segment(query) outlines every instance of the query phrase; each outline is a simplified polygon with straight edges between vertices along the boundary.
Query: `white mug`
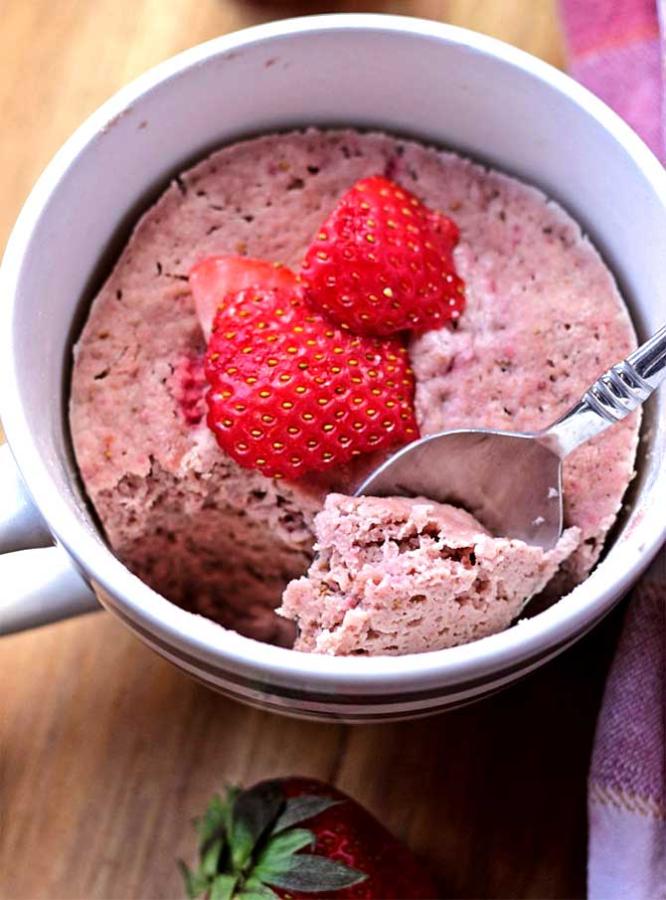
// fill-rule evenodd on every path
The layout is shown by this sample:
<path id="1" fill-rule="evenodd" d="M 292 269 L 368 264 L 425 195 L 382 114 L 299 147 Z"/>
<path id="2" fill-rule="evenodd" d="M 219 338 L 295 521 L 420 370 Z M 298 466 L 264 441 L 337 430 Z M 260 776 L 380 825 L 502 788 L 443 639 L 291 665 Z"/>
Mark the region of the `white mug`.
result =
<path id="1" fill-rule="evenodd" d="M 0 404 L 8 445 L 0 453 L 0 634 L 90 609 L 99 600 L 159 653 L 205 684 L 246 702 L 297 715 L 354 722 L 424 715 L 484 696 L 542 664 L 587 632 L 616 603 L 658 550 L 666 533 L 665 392 L 649 402 L 636 482 L 631 488 L 628 508 L 602 562 L 584 583 L 549 609 L 497 635 L 460 647 L 403 657 L 341 658 L 304 654 L 255 642 L 174 606 L 135 577 L 114 556 L 98 531 L 77 477 L 67 426 L 67 395 L 72 346 L 92 295 L 132 222 L 167 179 L 206 151 L 243 136 L 306 124 L 368 126 L 409 135 L 467 153 L 538 185 L 564 205 L 592 236 L 616 274 L 642 338 L 662 324 L 666 300 L 666 173 L 638 137 L 605 105 L 565 75 L 521 51 L 484 36 L 434 22 L 372 15 L 337 15 L 278 22 L 213 40 L 163 63 L 114 96 L 77 131 L 51 162 L 26 202 L 9 241 L 0 274 Z"/>

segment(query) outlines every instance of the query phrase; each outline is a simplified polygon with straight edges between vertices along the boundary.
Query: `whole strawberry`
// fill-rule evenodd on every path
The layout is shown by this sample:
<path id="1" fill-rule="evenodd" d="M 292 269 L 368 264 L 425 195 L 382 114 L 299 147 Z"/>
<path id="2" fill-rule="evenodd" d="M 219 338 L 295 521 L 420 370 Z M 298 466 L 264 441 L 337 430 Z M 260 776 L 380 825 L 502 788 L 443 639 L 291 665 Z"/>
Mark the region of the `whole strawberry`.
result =
<path id="1" fill-rule="evenodd" d="M 343 196 L 307 250 L 301 273 L 306 299 L 339 324 L 358 334 L 387 335 L 404 330 L 419 332 L 443 326 L 447 321 L 458 318 L 464 307 L 464 286 L 455 269 L 453 251 L 459 236 L 456 224 L 438 212 L 431 210 L 404 188 L 381 176 L 373 176 L 359 181 Z"/>
<path id="2" fill-rule="evenodd" d="M 384 900 L 437 897 L 437 890 L 430 877 L 407 848 L 387 831 L 373 816 L 343 793 L 318 781 L 294 777 L 261 783 L 246 791 L 230 788 L 224 800 L 215 796 L 202 818 L 196 822 L 200 845 L 199 864 L 194 872 L 180 862 L 189 898 L 204 897 L 208 900 L 260 900 L 264 898 L 305 898 L 315 896 L 330 898 L 372 898 Z"/>
<path id="3" fill-rule="evenodd" d="M 350 334 L 308 307 L 297 289 L 252 287 L 227 294 L 218 306 L 206 357 L 208 423 L 223 450 L 243 466 L 257 469 L 268 476 L 297 478 L 310 471 L 324 470 L 347 462 L 360 454 L 411 441 L 418 435 L 413 406 L 414 383 L 406 349 L 400 339 L 376 339 Z"/>

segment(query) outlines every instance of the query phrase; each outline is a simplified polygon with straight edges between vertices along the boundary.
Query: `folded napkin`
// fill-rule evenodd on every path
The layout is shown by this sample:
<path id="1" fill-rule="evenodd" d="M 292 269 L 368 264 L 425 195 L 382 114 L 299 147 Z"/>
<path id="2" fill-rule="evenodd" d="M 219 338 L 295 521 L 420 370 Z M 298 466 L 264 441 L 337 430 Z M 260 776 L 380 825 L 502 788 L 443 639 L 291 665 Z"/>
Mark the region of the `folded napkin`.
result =
<path id="1" fill-rule="evenodd" d="M 589 780 L 588 801 L 589 822 L 588 893 L 591 900 L 655 900 L 666 897 L 666 549 L 662 553 L 634 591 L 604 695 L 596 733 Z M 664 163 L 666 152 L 663 107 L 665 54 L 662 28 L 666 22 L 666 0 L 560 0 L 571 73 L 625 118 Z"/>

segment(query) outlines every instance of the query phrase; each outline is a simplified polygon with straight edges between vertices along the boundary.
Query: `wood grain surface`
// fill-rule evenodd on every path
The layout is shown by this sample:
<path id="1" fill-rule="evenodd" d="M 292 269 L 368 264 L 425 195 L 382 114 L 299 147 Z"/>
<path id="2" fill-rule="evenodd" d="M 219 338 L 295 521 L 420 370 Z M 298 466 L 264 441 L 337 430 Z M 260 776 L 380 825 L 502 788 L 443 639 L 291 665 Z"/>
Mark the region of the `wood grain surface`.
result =
<path id="1" fill-rule="evenodd" d="M 174 860 L 195 850 L 190 820 L 222 784 L 293 772 L 327 778 L 362 801 L 422 856 L 439 879 L 442 897 L 578 897 L 584 894 L 585 838 L 585 780 L 596 713 L 621 614 L 621 610 L 575 649 L 519 685 L 479 705 L 431 719 L 387 726 L 353 727 L 309 724 L 280 718 L 237 705 L 198 686 L 144 648 L 108 614 L 101 613 L 0 641 L 0 895 L 4 900 L 166 898 L 183 896 Z M 560 65 L 564 61 L 554 6 L 549 0 L 399 0 L 392 2 L 288 3 L 217 0 L 2 0 L 0 39 L 0 188 L 0 244 L 4 241 L 26 195 L 42 167 L 76 125 L 115 90 L 154 63 L 188 46 L 239 27 L 296 13 L 341 10 L 411 13 L 471 27 L 503 38 Z"/>

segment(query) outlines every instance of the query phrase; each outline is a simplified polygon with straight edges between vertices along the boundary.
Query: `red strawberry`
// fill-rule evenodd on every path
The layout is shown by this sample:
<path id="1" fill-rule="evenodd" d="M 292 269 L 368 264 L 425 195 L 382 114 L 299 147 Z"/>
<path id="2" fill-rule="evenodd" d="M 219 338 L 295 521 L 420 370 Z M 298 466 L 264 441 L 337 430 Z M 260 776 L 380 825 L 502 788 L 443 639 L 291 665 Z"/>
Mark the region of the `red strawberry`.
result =
<path id="1" fill-rule="evenodd" d="M 227 294 L 251 287 L 295 289 L 297 281 L 295 274 L 289 269 L 282 265 L 261 260 L 236 256 L 212 256 L 204 259 L 195 265 L 189 273 L 189 283 L 193 294 L 196 312 L 207 340 L 209 338 L 213 321 L 218 307 Z"/>
<path id="2" fill-rule="evenodd" d="M 452 252 L 460 236 L 456 224 L 441 214 L 431 210 L 407 190 L 380 175 L 360 180 L 342 197 L 307 251 L 301 274 L 307 299 L 338 323 L 358 334 L 388 335 L 401 330 L 423 331 L 442 326 L 447 320 L 458 318 L 464 306 L 464 284 L 456 273 Z"/>
<path id="3" fill-rule="evenodd" d="M 366 338 L 347 333 L 309 308 L 298 292 L 282 288 L 262 289 L 250 288 L 228 295 L 216 314 L 206 359 L 206 374 L 210 387 L 207 396 L 209 411 L 207 420 L 221 447 L 242 466 L 258 469 L 267 476 L 301 477 L 306 472 L 338 466 L 361 454 L 408 441 L 418 436 L 412 403 L 414 384 L 405 346 L 399 340 Z"/>
<path id="4" fill-rule="evenodd" d="M 203 818 L 196 822 L 200 843 L 200 864 L 195 872 L 180 862 L 188 897 L 226 898 L 230 900 L 258 900 L 262 898 L 306 898 L 314 895 L 326 898 L 373 898 L 379 900 L 423 898 L 432 900 L 439 895 L 434 882 L 406 846 L 396 839 L 368 812 L 342 792 L 320 782 L 303 778 L 287 778 L 261 783 L 246 791 L 229 790 L 225 799 L 214 797 Z"/>

